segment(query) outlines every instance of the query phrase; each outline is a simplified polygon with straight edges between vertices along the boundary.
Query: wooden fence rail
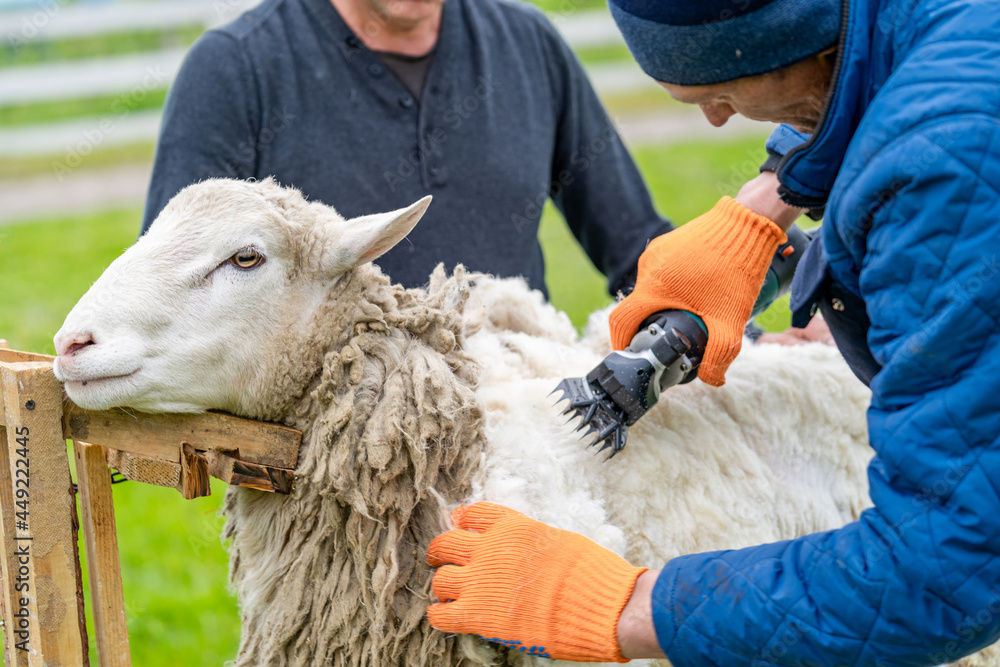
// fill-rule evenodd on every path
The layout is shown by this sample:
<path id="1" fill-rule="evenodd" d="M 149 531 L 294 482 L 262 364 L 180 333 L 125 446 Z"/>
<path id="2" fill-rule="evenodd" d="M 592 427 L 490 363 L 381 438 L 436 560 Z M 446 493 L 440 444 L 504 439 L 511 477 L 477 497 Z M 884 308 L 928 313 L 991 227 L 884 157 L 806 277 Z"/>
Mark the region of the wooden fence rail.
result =
<path id="1" fill-rule="evenodd" d="M 198 415 L 150 415 L 121 410 L 94 412 L 77 407 L 67 398 L 52 371 L 53 357 L 11 350 L 0 340 L 0 472 L 0 541 L 3 545 L 0 564 L 6 664 L 13 666 L 89 665 L 78 535 L 81 526 L 86 550 L 97 652 L 101 666 L 131 666 L 113 507 L 110 465 L 128 479 L 177 488 L 187 499 L 209 494 L 208 476 L 215 476 L 230 484 L 287 494 L 291 491 L 302 433 L 283 426 L 213 413 Z M 78 483 L 72 483 L 66 441 L 72 440 Z M 76 494 L 81 502 L 81 517 L 77 517 Z"/>

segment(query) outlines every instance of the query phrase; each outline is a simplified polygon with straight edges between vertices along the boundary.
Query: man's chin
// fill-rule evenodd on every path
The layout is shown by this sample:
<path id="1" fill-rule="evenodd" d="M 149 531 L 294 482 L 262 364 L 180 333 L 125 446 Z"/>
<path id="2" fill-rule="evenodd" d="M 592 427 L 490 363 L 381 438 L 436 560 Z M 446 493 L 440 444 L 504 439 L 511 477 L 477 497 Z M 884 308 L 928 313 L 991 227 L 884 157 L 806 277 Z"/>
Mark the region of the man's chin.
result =
<path id="1" fill-rule="evenodd" d="M 433 15 L 441 10 L 442 0 L 391 0 L 384 5 L 387 10 L 394 21 L 406 22 L 418 22 L 424 20 Z"/>
<path id="2" fill-rule="evenodd" d="M 814 120 L 795 119 L 791 121 L 782 121 L 789 125 L 801 133 L 812 135 L 816 130 L 818 126 L 818 121 Z"/>

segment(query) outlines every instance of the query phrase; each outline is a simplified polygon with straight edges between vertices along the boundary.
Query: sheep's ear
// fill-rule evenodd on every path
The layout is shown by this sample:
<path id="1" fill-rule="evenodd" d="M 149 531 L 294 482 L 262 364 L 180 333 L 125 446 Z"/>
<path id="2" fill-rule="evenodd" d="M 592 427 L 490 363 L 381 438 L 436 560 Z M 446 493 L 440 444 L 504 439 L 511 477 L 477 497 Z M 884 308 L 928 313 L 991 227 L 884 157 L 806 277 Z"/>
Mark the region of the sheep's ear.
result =
<path id="1" fill-rule="evenodd" d="M 408 234 L 422 217 L 432 200 L 432 196 L 426 196 L 408 207 L 390 212 L 353 218 L 344 222 L 344 232 L 338 241 L 339 249 L 337 267 L 329 267 L 339 273 L 359 265 L 372 261 L 392 248 Z"/>

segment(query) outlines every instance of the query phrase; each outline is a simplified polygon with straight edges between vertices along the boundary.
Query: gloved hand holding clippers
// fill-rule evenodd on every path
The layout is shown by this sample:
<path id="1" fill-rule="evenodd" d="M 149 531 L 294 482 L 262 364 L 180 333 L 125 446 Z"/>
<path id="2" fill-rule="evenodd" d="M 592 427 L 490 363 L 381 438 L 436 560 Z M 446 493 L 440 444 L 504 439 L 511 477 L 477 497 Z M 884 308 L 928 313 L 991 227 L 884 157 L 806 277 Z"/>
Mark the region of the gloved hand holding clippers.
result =
<path id="1" fill-rule="evenodd" d="M 701 317 L 708 329 L 708 343 L 697 376 L 706 383 L 718 386 L 724 384 L 726 370 L 740 351 L 742 336 L 775 251 L 786 239 L 785 233 L 805 211 L 784 204 L 777 195 L 778 181 L 774 172 L 764 172 L 741 189 L 735 200 L 725 197 L 710 211 L 678 229 L 653 240 L 640 259 L 636 286 L 633 292 L 615 308 L 610 317 L 611 337 L 614 349 L 621 350 L 628 346 L 644 321 L 655 313 L 668 310 L 686 311 Z"/>
<path id="2" fill-rule="evenodd" d="M 656 404 L 663 389 L 698 378 L 712 385 L 722 386 L 727 368 L 739 352 L 746 321 L 762 312 L 791 285 L 795 269 L 811 238 L 792 223 L 803 211 L 786 205 L 779 199 L 777 178 L 767 171 L 742 188 L 737 199 L 723 198 L 712 210 L 680 228 L 653 240 L 639 259 L 635 290 L 610 314 L 611 342 L 615 350 L 583 378 L 565 378 L 555 389 L 568 404 L 562 414 L 577 413 L 576 430 L 588 429 L 584 437 L 593 436 L 591 444 L 612 457 L 625 447 L 629 428 Z"/>

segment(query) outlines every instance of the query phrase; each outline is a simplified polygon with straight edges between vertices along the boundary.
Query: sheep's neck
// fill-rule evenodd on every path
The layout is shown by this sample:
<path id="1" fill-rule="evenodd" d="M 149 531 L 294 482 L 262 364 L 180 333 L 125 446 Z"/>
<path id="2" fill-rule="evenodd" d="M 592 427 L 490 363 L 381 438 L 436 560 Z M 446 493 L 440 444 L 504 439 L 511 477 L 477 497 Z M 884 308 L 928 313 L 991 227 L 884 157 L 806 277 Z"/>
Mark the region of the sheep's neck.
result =
<path id="1" fill-rule="evenodd" d="M 254 643 L 264 635 L 268 644 L 307 633 L 317 664 L 337 654 L 346 655 L 352 642 L 361 642 L 380 657 L 369 664 L 391 664 L 384 660 L 391 653 L 394 664 L 433 664 L 453 651 L 453 642 L 429 630 L 423 612 L 430 599 L 430 571 L 422 559 L 430 539 L 447 527 L 447 509 L 469 495 L 472 481 L 480 470 L 484 445 L 483 414 L 474 390 L 478 367 L 461 351 L 461 309 L 467 285 L 457 278 L 433 282 L 429 293 L 392 287 L 379 273 L 371 272 L 345 284 L 331 310 L 328 330 L 346 332 L 323 357 L 322 367 L 298 408 L 285 421 L 303 429 L 304 436 L 293 497 L 282 502 L 237 494 L 227 505 L 227 534 L 232 537 L 232 577 L 243 598 L 262 600 L 300 598 L 295 606 L 322 617 L 274 628 L 267 615 L 270 602 L 245 612 L 243 657 L 252 665 L 258 650 L 272 652 Z M 305 582 L 292 593 L 283 588 L 280 596 L 261 589 L 274 571 L 280 571 L 284 580 Z M 265 533 L 256 528 L 260 523 L 270 527 Z"/>

